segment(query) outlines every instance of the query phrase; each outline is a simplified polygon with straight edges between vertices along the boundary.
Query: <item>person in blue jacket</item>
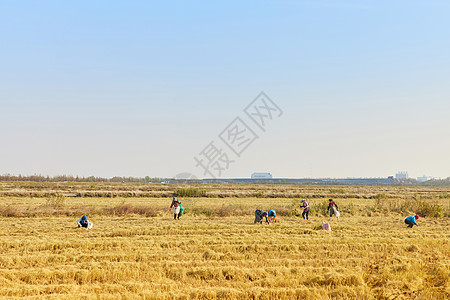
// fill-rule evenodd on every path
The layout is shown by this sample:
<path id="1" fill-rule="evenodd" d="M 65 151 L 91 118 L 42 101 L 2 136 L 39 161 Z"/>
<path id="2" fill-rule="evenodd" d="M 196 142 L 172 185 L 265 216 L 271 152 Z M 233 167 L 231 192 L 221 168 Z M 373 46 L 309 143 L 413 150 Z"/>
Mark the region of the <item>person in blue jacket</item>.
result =
<path id="1" fill-rule="evenodd" d="M 269 221 L 273 223 L 276 222 L 277 222 L 276 213 L 276 211 L 272 209 L 271 208 L 268 212 L 268 217 Z"/>
<path id="2" fill-rule="evenodd" d="M 414 225 L 419 226 L 419 224 L 415 221 L 419 219 L 419 216 L 417 215 L 414 216 L 408 216 L 405 220 L 405 224 L 408 225 L 408 228 L 412 228 Z"/>
<path id="3" fill-rule="evenodd" d="M 91 229 L 93 225 L 93 223 L 91 223 L 88 219 L 86 215 L 83 215 L 79 220 L 78 218 L 77 223 L 78 227 L 82 227 L 87 229 Z"/>

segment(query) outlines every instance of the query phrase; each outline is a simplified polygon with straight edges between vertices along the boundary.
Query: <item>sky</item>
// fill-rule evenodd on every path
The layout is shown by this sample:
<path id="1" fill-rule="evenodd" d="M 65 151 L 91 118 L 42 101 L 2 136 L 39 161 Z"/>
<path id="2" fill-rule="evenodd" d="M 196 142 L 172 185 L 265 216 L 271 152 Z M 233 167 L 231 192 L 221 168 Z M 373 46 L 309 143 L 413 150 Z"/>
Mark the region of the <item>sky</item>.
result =
<path id="1" fill-rule="evenodd" d="M 156 177 L 172 177 L 180 173 L 190 173 L 197 177 L 249 177 L 254 172 L 269 172 L 277 178 L 311 178 L 386 177 L 407 170 L 411 177 L 426 175 L 442 178 L 450 177 L 450 33 L 449 2 L 445 0 L 415 1 L 322 0 L 194 1 L 46 1 L 0 0 L 0 174 Z"/>

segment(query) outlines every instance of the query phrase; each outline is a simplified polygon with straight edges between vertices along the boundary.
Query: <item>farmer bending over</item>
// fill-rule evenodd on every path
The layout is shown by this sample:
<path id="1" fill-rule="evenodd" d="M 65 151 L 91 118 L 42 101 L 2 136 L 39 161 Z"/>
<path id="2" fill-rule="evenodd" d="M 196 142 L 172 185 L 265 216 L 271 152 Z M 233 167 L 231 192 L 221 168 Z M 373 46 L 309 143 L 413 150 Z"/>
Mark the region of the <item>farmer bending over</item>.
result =
<path id="1" fill-rule="evenodd" d="M 79 219 L 77 220 L 77 224 L 79 228 L 82 227 L 87 229 L 87 230 L 92 228 L 93 227 L 93 223 L 89 221 L 86 215 L 84 215 Z"/>
<path id="2" fill-rule="evenodd" d="M 408 225 L 407 228 L 412 228 L 414 225 L 419 226 L 417 222 L 415 221 L 419 219 L 419 216 L 417 215 L 414 216 L 408 216 L 405 220 L 405 225 Z"/>
<path id="3" fill-rule="evenodd" d="M 254 222 L 255 224 L 258 223 L 262 224 L 263 220 L 264 217 L 267 224 L 270 224 L 268 218 L 268 214 L 267 212 L 260 209 L 257 209 L 255 212 L 255 218 Z"/>
<path id="4" fill-rule="evenodd" d="M 269 222 L 277 222 L 276 213 L 276 211 L 272 209 L 271 208 L 268 212 L 268 216 Z"/>

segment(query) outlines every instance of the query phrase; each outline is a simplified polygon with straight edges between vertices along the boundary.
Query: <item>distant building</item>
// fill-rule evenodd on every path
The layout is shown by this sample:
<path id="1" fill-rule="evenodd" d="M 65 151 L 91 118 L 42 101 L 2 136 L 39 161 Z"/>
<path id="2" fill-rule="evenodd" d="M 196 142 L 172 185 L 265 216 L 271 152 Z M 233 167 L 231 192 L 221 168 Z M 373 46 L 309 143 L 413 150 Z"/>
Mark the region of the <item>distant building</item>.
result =
<path id="1" fill-rule="evenodd" d="M 398 180 L 402 180 L 410 178 L 408 176 L 408 172 L 398 172 L 395 176 L 396 179 Z"/>
<path id="2" fill-rule="evenodd" d="M 251 179 L 271 179 L 273 178 L 271 174 L 269 173 L 254 173 L 251 175 Z"/>
<path id="3" fill-rule="evenodd" d="M 417 181 L 421 182 L 425 182 L 429 180 L 430 180 L 434 179 L 432 177 L 423 175 L 422 177 L 418 177 L 417 180 Z"/>

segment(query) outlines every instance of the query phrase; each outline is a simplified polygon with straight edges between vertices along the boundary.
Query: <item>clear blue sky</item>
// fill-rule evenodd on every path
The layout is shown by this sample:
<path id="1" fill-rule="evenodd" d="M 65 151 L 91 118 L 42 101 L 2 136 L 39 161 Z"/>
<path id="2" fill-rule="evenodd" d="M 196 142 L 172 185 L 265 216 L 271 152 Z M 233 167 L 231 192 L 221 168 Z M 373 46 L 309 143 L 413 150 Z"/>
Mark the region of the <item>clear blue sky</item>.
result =
<path id="1" fill-rule="evenodd" d="M 193 158 L 212 141 L 219 143 L 218 135 L 237 116 L 245 117 L 242 111 L 261 91 L 265 91 L 285 113 L 269 124 L 265 133 L 257 132 L 259 138 L 223 173 L 221 177 L 248 177 L 254 171 L 267 171 L 278 177 L 365 177 L 393 175 L 396 171 L 407 170 L 412 176 L 429 175 L 440 177 L 450 177 L 450 17 L 450 2 L 444 0 L 418 1 L 267 1 L 24 1 L 0 0 L 0 173 L 97 176 L 172 176 L 185 171 L 203 177 Z"/>

